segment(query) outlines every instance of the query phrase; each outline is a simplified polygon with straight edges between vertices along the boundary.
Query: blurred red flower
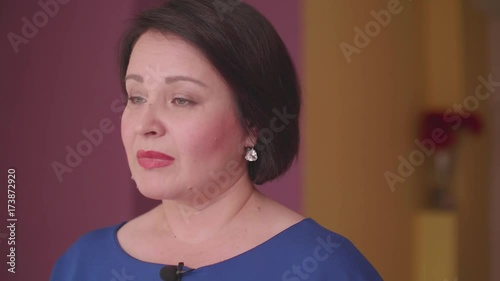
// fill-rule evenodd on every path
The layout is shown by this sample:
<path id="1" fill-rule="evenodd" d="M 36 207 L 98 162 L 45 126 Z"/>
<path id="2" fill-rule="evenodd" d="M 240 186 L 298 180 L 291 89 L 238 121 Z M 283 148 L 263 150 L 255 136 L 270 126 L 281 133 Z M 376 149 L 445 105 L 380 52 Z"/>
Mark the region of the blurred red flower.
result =
<path id="1" fill-rule="evenodd" d="M 446 148 L 454 144 L 456 140 L 458 131 L 465 128 L 474 134 L 479 134 L 483 127 L 483 125 L 479 117 L 473 113 L 468 113 L 461 115 L 456 112 L 448 112 L 432 111 L 424 113 L 421 126 L 421 140 L 428 139 L 433 139 L 432 132 L 436 129 L 442 129 L 447 137 L 445 142 L 439 143 L 435 142 L 435 144 L 437 149 L 441 149 Z"/>

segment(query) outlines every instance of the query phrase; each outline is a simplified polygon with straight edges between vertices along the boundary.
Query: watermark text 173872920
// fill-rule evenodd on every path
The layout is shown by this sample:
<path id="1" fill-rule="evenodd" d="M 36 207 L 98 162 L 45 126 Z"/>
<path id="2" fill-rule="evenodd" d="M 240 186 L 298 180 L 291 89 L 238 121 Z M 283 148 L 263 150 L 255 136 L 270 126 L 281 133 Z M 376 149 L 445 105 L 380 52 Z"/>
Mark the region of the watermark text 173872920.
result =
<path id="1" fill-rule="evenodd" d="M 15 188 L 16 190 L 15 180 L 16 174 L 16 170 L 11 168 L 12 169 L 8 169 L 7 190 L 7 205 L 8 209 L 7 228 L 9 231 L 7 245 L 8 243 L 7 257 L 8 271 L 11 273 L 15 273 L 15 268 L 16 254 L 15 256 L 16 249 L 15 245 L 16 231 L 16 221 L 17 223 L 15 204 L 16 195 Z"/>

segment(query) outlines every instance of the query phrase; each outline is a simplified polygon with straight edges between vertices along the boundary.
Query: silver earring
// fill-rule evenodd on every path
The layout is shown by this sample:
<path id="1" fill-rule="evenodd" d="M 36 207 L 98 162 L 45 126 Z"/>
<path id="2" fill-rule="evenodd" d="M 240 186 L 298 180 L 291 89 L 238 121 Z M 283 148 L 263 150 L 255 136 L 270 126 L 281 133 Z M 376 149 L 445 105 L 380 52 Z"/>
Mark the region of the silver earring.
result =
<path id="1" fill-rule="evenodd" d="M 253 162 L 257 160 L 258 158 L 258 156 L 256 150 L 255 151 L 254 147 L 250 147 L 252 148 L 248 149 L 245 155 L 245 159 L 248 161 Z"/>

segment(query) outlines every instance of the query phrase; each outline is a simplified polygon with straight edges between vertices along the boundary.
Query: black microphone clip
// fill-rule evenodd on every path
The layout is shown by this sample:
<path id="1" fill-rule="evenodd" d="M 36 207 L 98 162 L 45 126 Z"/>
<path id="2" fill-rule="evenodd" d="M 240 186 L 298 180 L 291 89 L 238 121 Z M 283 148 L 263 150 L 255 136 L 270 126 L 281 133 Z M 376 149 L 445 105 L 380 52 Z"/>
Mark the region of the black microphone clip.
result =
<path id="1" fill-rule="evenodd" d="M 167 265 L 163 267 L 160 271 L 160 277 L 165 281 L 181 281 L 182 277 L 182 275 L 189 272 L 194 270 L 195 269 L 191 269 L 184 271 L 183 270 L 184 266 L 184 262 L 178 262 L 180 263 L 176 266 L 172 265 Z"/>

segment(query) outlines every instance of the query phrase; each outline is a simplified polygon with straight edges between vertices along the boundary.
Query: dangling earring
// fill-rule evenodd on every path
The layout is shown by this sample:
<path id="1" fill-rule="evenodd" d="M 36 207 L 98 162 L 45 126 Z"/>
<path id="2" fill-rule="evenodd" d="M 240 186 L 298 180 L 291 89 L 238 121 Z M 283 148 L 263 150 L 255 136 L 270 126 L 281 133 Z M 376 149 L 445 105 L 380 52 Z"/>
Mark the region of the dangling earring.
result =
<path id="1" fill-rule="evenodd" d="M 257 160 L 258 158 L 258 156 L 256 150 L 255 151 L 254 147 L 250 147 L 252 148 L 247 149 L 247 151 L 245 155 L 245 159 L 248 161 L 253 162 Z"/>

